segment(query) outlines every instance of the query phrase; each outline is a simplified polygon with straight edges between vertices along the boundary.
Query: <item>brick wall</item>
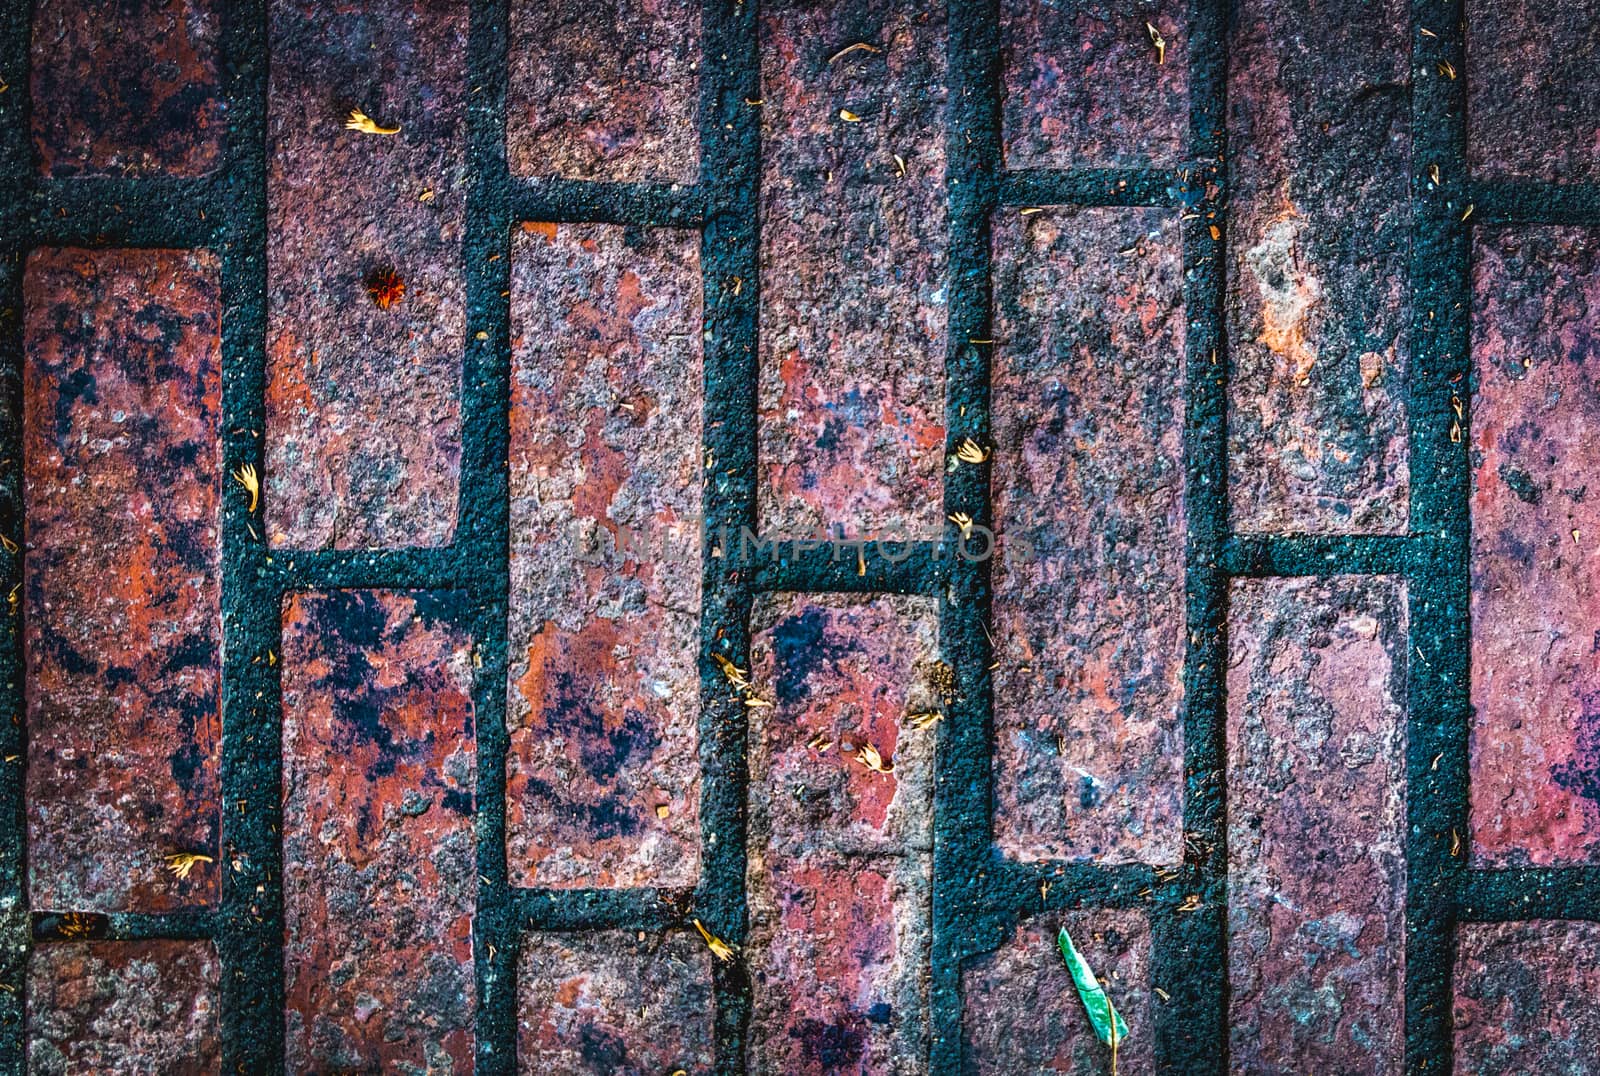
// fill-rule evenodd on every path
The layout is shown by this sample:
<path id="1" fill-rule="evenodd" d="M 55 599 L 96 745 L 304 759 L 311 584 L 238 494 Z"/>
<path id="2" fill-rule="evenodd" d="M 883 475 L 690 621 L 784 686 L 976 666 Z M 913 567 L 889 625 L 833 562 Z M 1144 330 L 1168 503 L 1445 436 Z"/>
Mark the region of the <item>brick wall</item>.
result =
<path id="1" fill-rule="evenodd" d="M 0 17 L 0 584 L 0 1070 L 48 1072 L 1110 1072 L 1053 942 L 1068 927 L 1130 1026 L 1122 1072 L 1587 1072 L 1600 1052 L 1600 617 L 1594 477 L 1600 470 L 1600 16 L 1581 0 L 1315 4 L 1300 0 L 950 0 L 943 4 L 718 0 L 140 0 L 18 0 Z"/>

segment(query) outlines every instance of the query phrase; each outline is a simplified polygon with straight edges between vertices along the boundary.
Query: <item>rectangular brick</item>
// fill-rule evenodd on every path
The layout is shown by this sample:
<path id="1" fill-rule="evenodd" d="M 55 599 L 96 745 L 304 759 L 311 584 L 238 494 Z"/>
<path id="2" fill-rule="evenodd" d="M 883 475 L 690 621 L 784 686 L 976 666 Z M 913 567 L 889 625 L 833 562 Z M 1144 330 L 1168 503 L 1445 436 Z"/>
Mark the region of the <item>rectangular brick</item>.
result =
<path id="1" fill-rule="evenodd" d="M 445 591 L 336 591 L 291 595 L 283 619 L 283 817 L 287 1058 L 291 1071 L 472 1071 L 475 993 L 472 922 L 477 884 L 474 831 L 475 760 L 472 642 L 461 626 L 467 607 L 463 594 Z"/>
<path id="2" fill-rule="evenodd" d="M 1410 158 L 1409 6 L 1402 0 L 1352 6 L 1333 18 L 1310 0 L 1248 0 L 1236 9 L 1237 28 L 1230 41 L 1230 129 L 1227 321 L 1230 359 L 1229 482 L 1235 525 L 1242 531 L 1403 533 L 1406 529 L 1408 468 L 1404 378 L 1407 358 Z"/>
<path id="3" fill-rule="evenodd" d="M 1462 924 L 1458 929 L 1453 1022 L 1455 1035 L 1454 1072 L 1459 1076 L 1487 1073 L 1586 1073 L 1594 1071 L 1596 1044 L 1600 1042 L 1600 923 L 1550 920 L 1485 924 Z"/>
<path id="4" fill-rule="evenodd" d="M 1600 181 L 1600 72 L 1588 60 L 1600 46 L 1600 10 L 1587 0 L 1466 0 L 1468 125 L 1467 154 L 1472 173 L 1481 178 L 1585 182 Z"/>
<path id="5" fill-rule="evenodd" d="M 701 6 L 697 0 L 512 0 L 506 155 L 513 174 L 613 181 L 694 182 L 698 171 L 697 109 Z"/>
<path id="6" fill-rule="evenodd" d="M 750 838 L 747 880 L 751 918 L 748 947 L 754 995 L 748 1062 L 752 1072 L 820 1073 L 919 1072 L 925 1068 L 934 728 L 915 729 L 904 723 L 908 714 L 936 710 L 937 616 L 933 601 L 892 596 L 871 600 L 780 595 L 761 601 L 754 615 L 751 680 L 756 694 L 774 705 L 750 710 Z M 881 773 L 861 760 L 868 747 L 879 752 Z"/>
<path id="7" fill-rule="evenodd" d="M 518 972 L 518 1023 L 517 1070 L 524 1073 L 567 1073 L 606 1076 L 616 1073 L 665 1074 L 676 1072 L 701 1073 L 713 1071 L 715 1002 L 712 993 L 711 954 L 697 934 L 683 932 L 657 937 L 622 930 L 578 934 L 528 935 L 523 940 Z"/>
<path id="8" fill-rule="evenodd" d="M 35 946 L 28 960 L 28 1072 L 48 1076 L 71 1073 L 218 1073 L 221 1066 L 217 1000 L 220 966 L 211 942 L 165 940 L 130 942 L 64 942 Z"/>
<path id="9" fill-rule="evenodd" d="M 620 226 L 525 224 L 514 240 L 512 281 L 511 526 L 511 608 L 509 629 L 507 851 L 513 884 L 563 887 L 694 886 L 699 871 L 698 762 L 702 356 L 698 235 L 683 230 L 631 230 Z"/>
<path id="10" fill-rule="evenodd" d="M 31 133 L 40 173 L 55 177 L 90 176 L 133 178 L 160 175 L 191 177 L 211 172 L 220 162 L 223 107 L 217 70 L 221 7 L 210 0 L 168 0 L 162 3 L 119 3 L 108 0 L 47 0 L 34 6 L 31 49 Z"/>
<path id="11" fill-rule="evenodd" d="M 1173 863 L 1180 859 L 1182 765 L 1181 720 L 1185 605 L 1182 441 L 1184 329 L 1179 222 L 1168 211 L 1052 208 L 1034 215 L 1003 212 L 993 226 L 997 340 L 993 376 L 994 508 L 1001 553 L 994 566 L 996 838 L 1003 852 L 1021 858 Z"/>
<path id="12" fill-rule="evenodd" d="M 1006 0 L 1001 6 L 1003 148 L 1008 168 L 1064 168 L 1170 166 L 1184 159 L 1188 121 L 1188 54 L 1186 5 L 1158 0 L 1090 0 L 1084 3 L 1061 3 L 1056 0 Z M 1165 44 L 1164 58 L 1149 33 L 1153 24 Z"/>
<path id="13" fill-rule="evenodd" d="M 1528 228 L 1476 232 L 1474 245 L 1472 347 L 1476 383 L 1470 433 L 1473 465 L 1471 570 L 1472 622 L 1471 688 L 1475 714 L 1470 785 L 1474 859 L 1483 864 L 1510 865 L 1600 862 L 1600 683 L 1594 674 L 1600 645 L 1600 585 L 1595 577 L 1600 537 L 1600 500 L 1589 487 L 1600 472 L 1600 357 L 1593 312 L 1600 309 L 1600 232 L 1568 228 Z"/>
<path id="14" fill-rule="evenodd" d="M 1234 1071 L 1281 1071 L 1286 1060 L 1302 1071 L 1393 1073 L 1403 1072 L 1405 903 L 1405 674 L 1407 619 L 1403 582 L 1388 577 L 1241 581 L 1234 583 L 1229 618 L 1230 650 L 1227 681 L 1230 1027 Z"/>
<path id="15" fill-rule="evenodd" d="M 940 526 L 946 304 L 945 141 L 945 34 L 943 6 L 853 0 L 819 7 L 785 0 L 762 8 L 763 141 L 761 287 L 760 518 L 764 533 L 808 536 L 838 524 L 850 535 L 936 535 Z M 873 46 L 837 56 L 855 43 Z"/>
<path id="16" fill-rule="evenodd" d="M 180 853 L 218 854 L 220 567 L 218 520 L 220 477 L 219 272 L 215 257 L 194 251 L 43 249 L 30 254 L 24 276 L 23 457 L 26 462 L 24 592 L 28 751 L 26 787 L 30 902 L 38 910 L 166 912 L 215 902 L 219 875 L 214 862 L 199 863 L 182 879 L 168 869 L 165 857 Z"/>
<path id="17" fill-rule="evenodd" d="M 1023 920 L 1000 949 L 964 964 L 962 976 L 964 1059 L 962 1071 L 981 1076 L 1059 1072 L 1084 1073 L 1111 1072 L 1109 1047 L 1100 1042 L 1083 1008 L 1057 942 L 1057 930 L 1065 927 L 1129 1029 L 1127 1040 L 1118 1045 L 1119 1069 L 1132 1073 L 1154 1072 L 1154 996 L 1151 989 L 1151 934 L 1147 916 L 1135 910 L 1098 910 L 1036 915 Z"/>
<path id="18" fill-rule="evenodd" d="M 266 524 L 272 544 L 299 547 L 429 546 L 447 544 L 455 527 L 461 431 L 460 384 L 466 331 L 461 244 L 466 191 L 464 154 L 466 2 L 419 3 L 379 0 L 337 13 L 289 0 L 272 0 L 269 108 Z M 404 296 L 384 310 L 369 290 L 390 272 L 404 285 Z M 400 133 L 385 136 L 345 129 L 354 108 Z"/>

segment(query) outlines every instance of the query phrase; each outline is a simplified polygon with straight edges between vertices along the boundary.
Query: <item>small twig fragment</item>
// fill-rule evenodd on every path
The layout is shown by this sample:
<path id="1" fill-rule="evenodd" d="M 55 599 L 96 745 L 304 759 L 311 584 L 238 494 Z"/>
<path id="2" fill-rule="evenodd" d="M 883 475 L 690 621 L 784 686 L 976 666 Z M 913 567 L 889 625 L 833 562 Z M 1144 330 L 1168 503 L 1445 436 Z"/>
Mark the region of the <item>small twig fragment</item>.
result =
<path id="1" fill-rule="evenodd" d="M 881 53 L 881 49 L 868 43 L 862 42 L 856 42 L 830 56 L 827 62 L 831 64 L 855 52 L 865 52 L 873 54 Z"/>
<path id="2" fill-rule="evenodd" d="M 1158 65 L 1163 64 L 1165 59 L 1166 41 L 1155 25 L 1147 21 L 1146 26 L 1152 45 L 1156 48 Z"/>

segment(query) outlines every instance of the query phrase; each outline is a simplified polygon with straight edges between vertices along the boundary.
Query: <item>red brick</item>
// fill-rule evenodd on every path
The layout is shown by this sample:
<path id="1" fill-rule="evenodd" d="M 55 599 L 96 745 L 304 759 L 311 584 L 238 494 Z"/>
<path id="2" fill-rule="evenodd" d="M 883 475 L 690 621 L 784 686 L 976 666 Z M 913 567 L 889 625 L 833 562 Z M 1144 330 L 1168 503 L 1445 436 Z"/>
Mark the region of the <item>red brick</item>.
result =
<path id="1" fill-rule="evenodd" d="M 935 728 L 916 730 L 904 724 L 905 715 L 935 709 L 936 611 L 931 600 L 910 598 L 850 599 L 783 595 L 762 601 L 755 612 L 751 679 L 756 693 L 774 706 L 751 709 L 750 755 L 751 803 L 748 883 L 751 921 L 748 947 L 755 992 L 749 1060 L 751 1071 L 797 1073 L 922 1072 L 926 1041 L 932 771 Z M 866 745 L 876 749 L 892 773 L 872 772 L 856 756 Z"/>
<path id="2" fill-rule="evenodd" d="M 153 0 L 137 4 L 110 0 L 44 0 L 33 12 L 31 60 L 31 134 L 41 173 L 53 176 L 200 176 L 219 165 L 223 113 L 218 74 L 219 7 L 208 0 Z"/>
<path id="3" fill-rule="evenodd" d="M 1588 487 L 1600 471 L 1600 359 L 1592 312 L 1600 308 L 1600 234 L 1575 229 L 1534 228 L 1479 233 L 1474 251 L 1472 344 L 1476 390 L 1472 416 L 1472 697 L 1476 716 L 1470 782 L 1474 860 L 1495 864 L 1600 862 L 1600 683 L 1594 674 L 1600 645 L 1600 586 L 1596 580 L 1600 534 L 1600 502 Z"/>
<path id="4" fill-rule="evenodd" d="M 1003 851 L 1024 859 L 1176 862 L 1180 854 L 1182 755 L 1180 721 L 1184 643 L 1184 523 L 1181 456 L 1184 330 L 1178 221 L 1165 210 L 1053 209 L 1026 217 L 1006 211 L 994 223 L 996 347 L 993 387 L 995 517 L 1002 550 L 994 574 L 996 838 Z"/>
<path id="5" fill-rule="evenodd" d="M 507 851 L 514 884 L 567 887 L 695 884 L 698 872 L 698 767 L 701 442 L 701 307 L 696 234 L 677 230 L 634 231 L 610 225 L 528 225 L 515 237 L 512 287 L 511 578 Z"/>
<path id="6" fill-rule="evenodd" d="M 25 633 L 28 732 L 27 805 L 31 907 L 42 910 L 161 912 L 215 902 L 219 873 L 213 863 L 197 864 L 185 881 L 170 873 L 162 857 L 185 851 L 217 856 L 220 602 L 218 531 L 220 386 L 218 266 L 210 254 L 162 251 L 46 249 L 29 256 L 24 283 Z"/>
<path id="7" fill-rule="evenodd" d="M 1403 1057 L 1405 860 L 1405 688 L 1406 612 L 1403 584 L 1391 577 L 1251 581 L 1235 582 L 1229 618 L 1230 654 L 1227 682 L 1230 1028 L 1235 1071 L 1278 1071 L 1287 1059 L 1304 1071 L 1401 1073 Z"/>
<path id="8" fill-rule="evenodd" d="M 1228 334 L 1230 358 L 1230 490 L 1235 523 L 1240 530 L 1283 532 L 1405 532 L 1408 474 L 1403 381 L 1407 354 L 1410 160 L 1409 7 L 1403 0 L 1356 6 L 1334 18 L 1312 0 L 1249 0 L 1234 11 L 1239 25 L 1230 42 L 1230 177 Z"/>
<path id="9" fill-rule="evenodd" d="M 1454 980 L 1454 1072 L 1459 1076 L 1487 1073 L 1593 1073 L 1596 1047 L 1600 1037 L 1600 923 L 1554 920 L 1490 924 L 1464 924 L 1459 928 Z"/>
<path id="10" fill-rule="evenodd" d="M 1044 167 L 1068 168 L 1173 165 L 1183 158 L 1188 122 L 1188 48 L 1185 4 L 1162 0 L 1094 0 L 1064 5 L 1050 0 L 1019 0 L 1001 5 L 1004 154 L 1009 168 Z M 1155 25 L 1165 43 L 1165 61 L 1161 63 L 1147 25 Z"/>
<path id="11" fill-rule="evenodd" d="M 28 967 L 28 1072 L 48 1076 L 88 1072 L 104 1074 L 165 1073 L 215 1073 L 220 1071 L 217 1001 L 219 963 L 210 942 L 146 941 L 53 943 L 34 948 Z"/>
<path id="12" fill-rule="evenodd" d="M 1064 925 L 1130 1030 L 1118 1049 L 1119 1068 L 1130 1073 L 1154 1072 L 1154 1003 L 1150 980 L 1151 934 L 1145 915 L 1131 910 L 1097 910 L 1037 915 L 1024 920 L 999 950 L 970 962 L 963 968 L 965 1071 L 979 1076 L 1053 1072 L 1110 1073 L 1110 1048 L 1099 1041 L 1079 1000 L 1057 942 L 1057 931 Z"/>
<path id="13" fill-rule="evenodd" d="M 692 1074 L 712 1071 L 714 1013 L 710 951 L 695 933 L 678 933 L 659 938 L 622 930 L 570 935 L 529 935 L 523 939 L 518 986 L 518 1071 L 529 1073 L 581 1073 L 596 1076 L 661 1076 L 681 1069 Z"/>
<path id="14" fill-rule="evenodd" d="M 273 544 L 304 547 L 446 544 L 455 525 L 460 447 L 460 376 L 466 333 L 461 244 L 465 197 L 464 152 L 466 4 L 460 0 L 422 4 L 383 0 L 336 13 L 290 0 L 272 0 L 268 208 L 267 527 Z M 406 287 L 401 303 L 384 311 L 368 296 L 367 281 L 385 268 L 396 272 Z M 401 131 L 386 137 L 344 129 L 352 108 Z"/>
<path id="15" fill-rule="evenodd" d="M 477 884 L 474 833 L 475 753 L 471 641 L 458 625 L 466 604 L 455 592 L 338 591 L 291 595 L 284 612 L 283 718 L 286 1014 L 287 1053 L 290 1070 L 386 1070 L 414 1066 L 433 1072 L 471 1072 L 473 1060 L 474 971 L 471 927 Z"/>
<path id="16" fill-rule="evenodd" d="M 1600 10 L 1585 0 L 1466 0 L 1468 157 L 1472 172 L 1478 177 L 1579 182 L 1600 180 L 1600 75 L 1586 59 L 1600 49 Z"/>
<path id="17" fill-rule="evenodd" d="M 849 1 L 824 7 L 785 2 L 763 8 L 763 124 L 760 455 L 762 462 L 760 517 L 764 533 L 810 536 L 828 525 L 841 524 L 848 534 L 932 535 L 940 526 L 945 340 L 945 37 L 942 6 Z M 829 58 L 858 42 L 881 51 L 856 50 L 830 63 Z"/>
<path id="18" fill-rule="evenodd" d="M 513 0 L 511 14 L 510 74 L 507 125 L 507 157 L 513 174 L 616 181 L 694 182 L 698 169 L 697 119 L 700 4 L 694 0 Z"/>

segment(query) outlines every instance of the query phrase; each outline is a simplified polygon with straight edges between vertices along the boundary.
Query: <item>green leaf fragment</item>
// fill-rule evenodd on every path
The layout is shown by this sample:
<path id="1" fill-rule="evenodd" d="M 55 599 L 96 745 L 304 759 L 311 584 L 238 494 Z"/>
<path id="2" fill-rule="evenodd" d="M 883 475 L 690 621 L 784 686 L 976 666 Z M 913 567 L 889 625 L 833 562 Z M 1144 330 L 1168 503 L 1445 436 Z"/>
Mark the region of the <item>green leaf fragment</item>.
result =
<path id="1" fill-rule="evenodd" d="M 1076 947 L 1064 927 L 1058 932 L 1058 944 L 1090 1021 L 1101 1043 L 1112 1046 L 1114 1029 L 1116 1043 L 1120 1045 L 1126 1040 L 1128 1029 L 1119 1012 L 1115 1009 L 1088 963 Z"/>

